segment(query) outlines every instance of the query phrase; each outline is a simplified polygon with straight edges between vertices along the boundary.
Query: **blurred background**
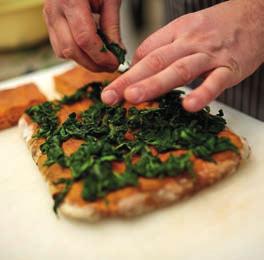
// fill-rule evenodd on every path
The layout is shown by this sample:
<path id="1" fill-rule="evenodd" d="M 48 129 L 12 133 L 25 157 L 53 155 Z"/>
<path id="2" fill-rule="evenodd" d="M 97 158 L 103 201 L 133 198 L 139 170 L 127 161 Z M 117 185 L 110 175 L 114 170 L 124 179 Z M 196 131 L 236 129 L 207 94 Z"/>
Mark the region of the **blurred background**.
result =
<path id="1" fill-rule="evenodd" d="M 46 68 L 65 62 L 64 60 L 56 58 L 49 43 L 47 30 L 42 15 L 43 0 L 0 0 L 0 81 L 32 72 L 38 70 Z M 139 43 L 151 33 L 165 23 L 164 6 L 164 1 L 160 0 L 123 0 L 121 11 L 121 26 L 122 36 L 128 52 L 128 58 L 130 59 Z"/>

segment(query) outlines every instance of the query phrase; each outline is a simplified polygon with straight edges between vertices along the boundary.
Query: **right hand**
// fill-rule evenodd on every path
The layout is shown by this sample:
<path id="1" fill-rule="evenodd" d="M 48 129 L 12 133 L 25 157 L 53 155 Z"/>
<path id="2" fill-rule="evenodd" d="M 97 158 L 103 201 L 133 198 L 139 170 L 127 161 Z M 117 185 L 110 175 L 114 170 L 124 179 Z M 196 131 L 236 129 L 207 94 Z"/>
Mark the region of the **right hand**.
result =
<path id="1" fill-rule="evenodd" d="M 182 16 L 152 34 L 138 48 L 130 69 L 108 85 L 102 92 L 102 99 L 106 104 L 113 105 L 124 99 L 133 104 L 137 104 L 154 99 L 177 87 L 188 84 L 200 76 L 205 77 L 204 82 L 183 99 L 183 107 L 190 112 L 196 112 L 205 107 L 226 89 L 236 85 L 249 76 L 264 62 L 264 5 L 263 0 L 231 0 L 200 11 Z"/>
<path id="2" fill-rule="evenodd" d="M 97 29 L 96 22 L 94 18 L 94 14 L 100 15 L 99 25 L 101 29 L 111 41 L 121 45 L 122 46 L 120 35 L 119 22 L 119 11 L 121 3 L 121 0 L 45 0 L 43 12 L 48 29 L 51 43 L 56 56 L 65 59 L 70 59 L 74 60 L 81 65 L 93 71 L 115 71 L 119 65 L 117 59 L 110 51 L 102 52 L 103 43 L 97 33 Z"/>

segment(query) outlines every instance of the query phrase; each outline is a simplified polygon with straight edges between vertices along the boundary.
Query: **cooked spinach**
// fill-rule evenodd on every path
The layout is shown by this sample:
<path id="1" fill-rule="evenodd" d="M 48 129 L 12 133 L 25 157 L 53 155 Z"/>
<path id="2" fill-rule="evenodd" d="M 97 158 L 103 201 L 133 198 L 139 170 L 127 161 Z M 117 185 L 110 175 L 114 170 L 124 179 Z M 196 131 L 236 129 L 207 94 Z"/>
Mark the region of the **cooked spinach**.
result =
<path id="1" fill-rule="evenodd" d="M 30 116 L 33 121 L 34 122 L 38 124 L 39 128 L 38 133 L 34 136 L 37 138 L 43 137 L 47 137 L 53 133 L 56 129 L 58 125 L 58 120 L 56 114 L 60 109 L 61 107 L 59 104 L 51 102 L 45 102 L 41 104 L 33 106 L 29 108 L 25 111 L 28 116 Z"/>
<path id="2" fill-rule="evenodd" d="M 151 152 L 146 151 L 141 154 L 139 161 L 134 165 L 130 165 L 130 169 L 135 175 L 147 178 L 158 178 L 169 177 L 167 176 L 174 177 L 186 173 L 192 174 L 193 172 L 192 167 L 192 163 L 190 159 L 192 153 L 187 153 L 183 155 L 179 156 L 170 156 L 167 161 L 163 162 L 156 156 L 152 156 Z"/>
<path id="3" fill-rule="evenodd" d="M 110 192 L 124 187 L 137 185 L 139 177 L 150 178 L 162 178 L 170 176 L 176 176 L 184 174 L 190 177 L 195 177 L 191 155 L 213 162 L 212 155 L 218 152 L 229 150 L 237 153 L 238 149 L 226 138 L 216 136 L 225 128 L 226 122 L 223 118 L 223 112 L 219 111 L 218 115 L 211 115 L 208 107 L 196 113 L 186 112 L 182 106 L 182 91 L 173 91 L 156 100 L 158 108 L 139 109 L 135 107 L 128 109 L 124 108 L 121 104 L 111 107 L 104 104 L 100 101 L 100 96 L 103 86 L 101 82 L 93 82 L 78 90 L 75 94 L 63 98 L 58 105 L 51 102 L 29 109 L 27 113 L 42 129 L 36 137 L 46 137 L 46 142 L 41 145 L 41 151 L 47 155 L 46 166 L 57 163 L 63 167 L 70 168 L 72 175 L 70 179 L 60 180 L 57 184 L 63 184 L 64 188 L 54 196 L 55 203 L 54 207 L 55 213 L 69 191 L 74 182 L 83 182 L 82 198 L 90 202 L 104 197 Z M 92 99 L 95 103 L 78 116 L 74 113 L 70 114 L 67 120 L 60 127 L 57 122 L 56 113 L 61 106 L 72 104 L 86 98 Z M 81 139 L 84 143 L 70 156 L 66 156 L 61 145 L 70 138 Z M 163 163 L 160 158 L 151 153 L 151 146 L 161 153 L 176 150 L 183 150 L 187 152 L 180 156 L 171 156 Z M 116 172 L 113 168 L 113 162 L 124 162 L 125 169 L 123 173 Z M 128 140 L 125 135 L 129 131 L 133 137 Z M 136 155 L 140 159 L 134 164 L 133 159 Z"/>
<path id="4" fill-rule="evenodd" d="M 100 82 L 92 82 L 85 85 L 79 89 L 73 94 L 69 96 L 64 96 L 60 101 L 61 104 L 69 104 L 67 105 L 73 104 L 86 98 L 93 99 L 91 100 L 96 101 L 100 100 L 100 95 L 101 91 L 104 86 L 104 84 Z"/>

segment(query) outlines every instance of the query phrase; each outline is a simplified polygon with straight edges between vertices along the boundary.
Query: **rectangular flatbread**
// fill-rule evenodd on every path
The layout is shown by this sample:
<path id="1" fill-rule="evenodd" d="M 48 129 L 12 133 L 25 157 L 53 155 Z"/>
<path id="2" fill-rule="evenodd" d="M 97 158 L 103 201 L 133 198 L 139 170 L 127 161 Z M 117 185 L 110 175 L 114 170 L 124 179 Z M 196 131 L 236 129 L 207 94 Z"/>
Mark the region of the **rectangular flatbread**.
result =
<path id="1" fill-rule="evenodd" d="M 59 101 L 47 103 L 41 107 L 34 107 L 30 109 L 21 117 L 19 125 L 34 160 L 48 184 L 55 203 L 54 208 L 58 212 L 70 217 L 92 221 L 102 218 L 117 217 L 133 217 L 169 205 L 188 197 L 203 189 L 236 172 L 242 161 L 249 157 L 249 148 L 245 140 L 227 128 L 221 112 L 217 115 L 211 115 L 207 109 L 191 114 L 183 110 L 181 103 L 181 92 L 174 91 L 155 101 L 141 104 L 136 106 L 126 103 L 111 108 L 101 103 L 98 97 L 98 89 L 102 89 L 102 83 L 91 83 L 89 87 Z M 49 110 L 50 127 L 42 124 L 43 118 L 38 114 L 41 109 L 45 113 Z"/>
<path id="2" fill-rule="evenodd" d="M 32 83 L 29 83 L 12 89 L 9 89 L 0 91 L 0 129 L 8 128 L 16 125 L 19 119 L 27 108 L 44 102 L 47 98 L 41 93 L 36 85 Z"/>

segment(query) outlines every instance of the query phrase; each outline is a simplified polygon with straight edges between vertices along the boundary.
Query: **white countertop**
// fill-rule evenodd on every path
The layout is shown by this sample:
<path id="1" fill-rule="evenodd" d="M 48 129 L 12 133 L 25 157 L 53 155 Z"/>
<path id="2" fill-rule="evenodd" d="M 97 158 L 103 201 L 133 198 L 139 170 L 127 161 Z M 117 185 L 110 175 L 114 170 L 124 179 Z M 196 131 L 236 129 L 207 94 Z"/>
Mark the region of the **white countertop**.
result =
<path id="1" fill-rule="evenodd" d="M 253 152 L 250 161 L 243 165 L 235 175 L 185 201 L 171 207 L 131 220 L 108 220 L 93 224 L 71 220 L 63 217 L 57 218 L 52 211 L 53 203 L 46 184 L 39 173 L 23 140 L 17 127 L 0 132 L 0 160 L 1 164 L 0 177 L 0 260 L 46 260 L 61 259 L 65 260 L 78 259 L 101 260 L 122 259 L 131 260 L 142 259 L 146 260 L 150 259 L 207 260 L 259 260 L 264 259 L 264 123 L 249 117 L 226 106 L 215 102 L 211 105 L 214 111 L 223 108 L 230 127 L 238 133 L 247 138 Z M 24 82 L 35 81 L 49 97 L 53 97 L 52 76 L 67 69 L 71 65 L 65 65 L 9 81 L 0 84 L 0 88 L 11 87 Z"/>

